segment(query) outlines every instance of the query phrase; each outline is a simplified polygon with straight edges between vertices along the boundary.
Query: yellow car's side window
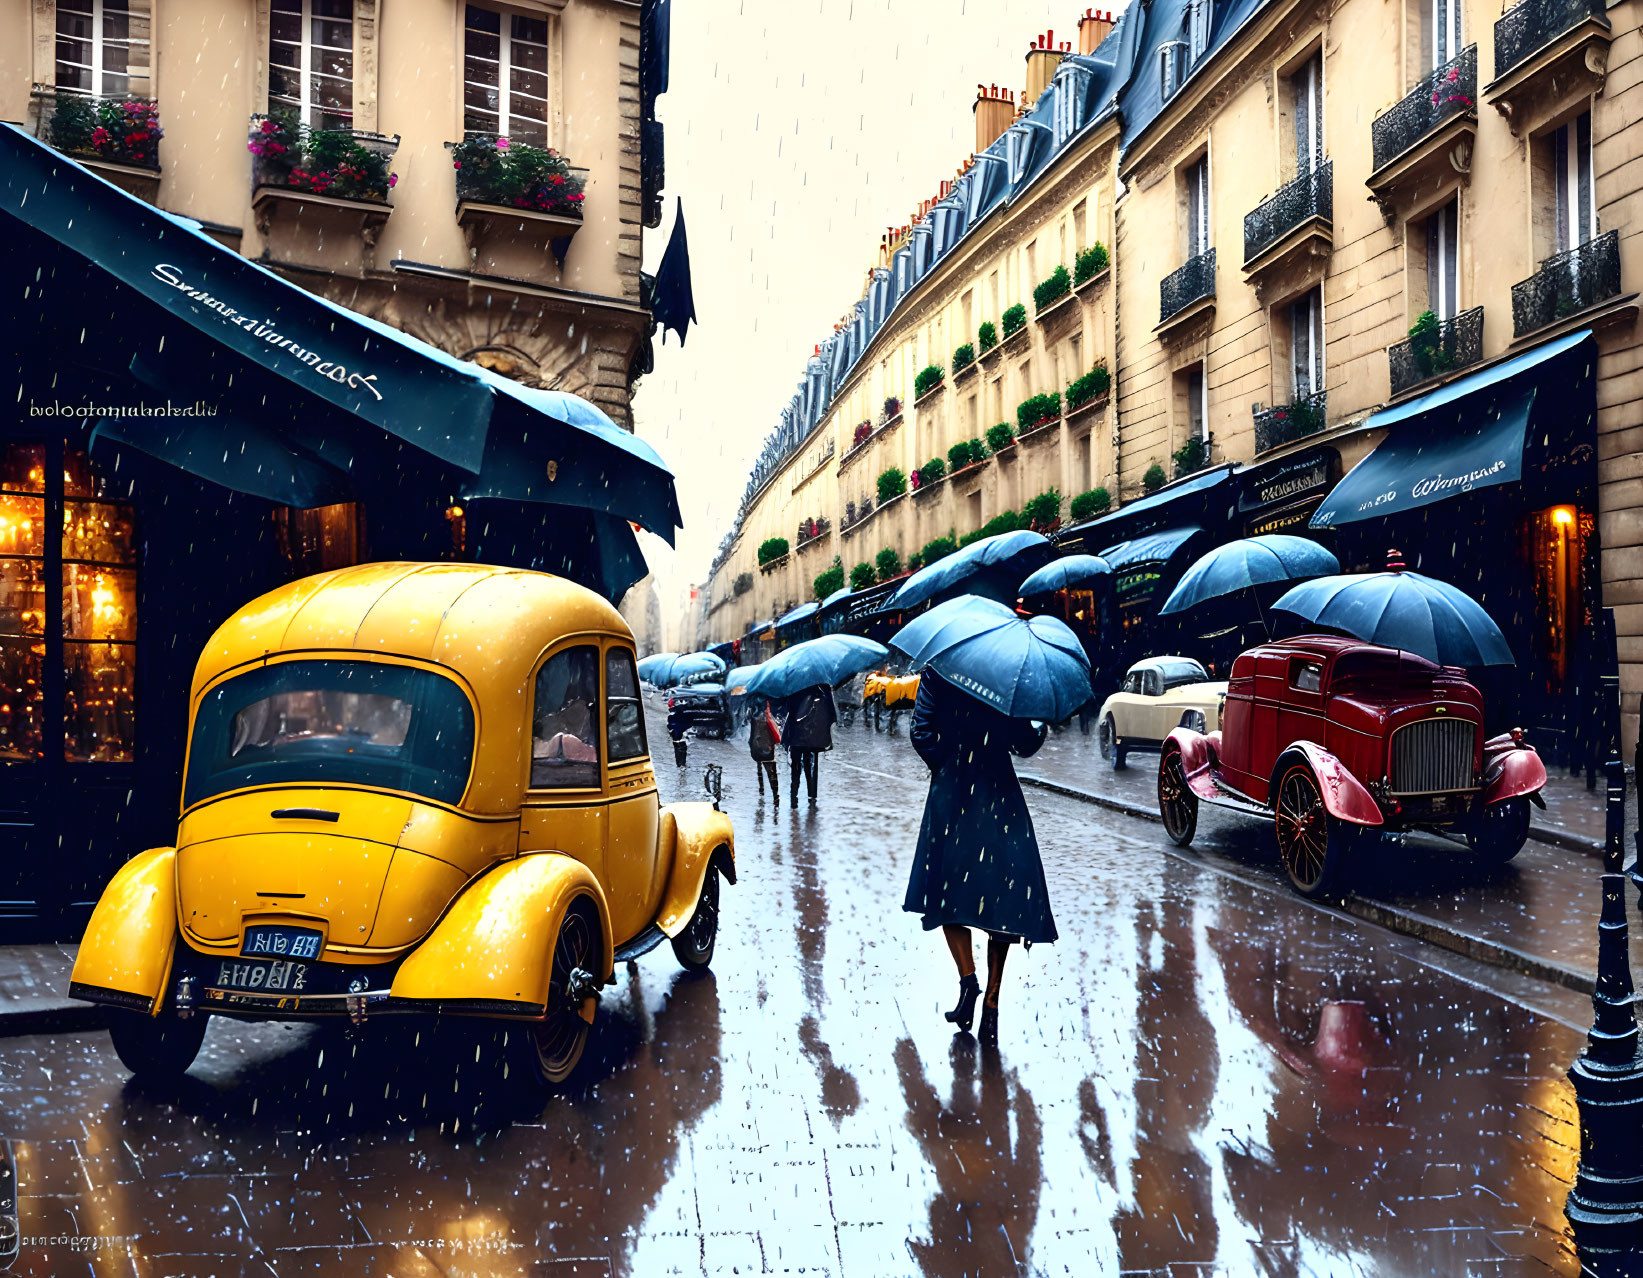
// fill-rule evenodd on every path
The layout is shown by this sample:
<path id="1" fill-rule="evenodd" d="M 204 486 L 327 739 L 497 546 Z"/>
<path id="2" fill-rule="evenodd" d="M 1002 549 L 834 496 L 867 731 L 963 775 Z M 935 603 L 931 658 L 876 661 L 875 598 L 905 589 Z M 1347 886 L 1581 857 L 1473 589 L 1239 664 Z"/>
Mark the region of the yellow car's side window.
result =
<path id="1" fill-rule="evenodd" d="M 535 682 L 530 787 L 536 789 L 599 787 L 600 783 L 599 726 L 599 649 L 593 645 L 579 645 L 554 654 L 540 669 Z"/>
<path id="2" fill-rule="evenodd" d="M 606 697 L 607 711 L 606 734 L 608 757 L 612 763 L 646 756 L 648 751 L 633 652 L 625 648 L 615 647 L 606 652 Z"/>

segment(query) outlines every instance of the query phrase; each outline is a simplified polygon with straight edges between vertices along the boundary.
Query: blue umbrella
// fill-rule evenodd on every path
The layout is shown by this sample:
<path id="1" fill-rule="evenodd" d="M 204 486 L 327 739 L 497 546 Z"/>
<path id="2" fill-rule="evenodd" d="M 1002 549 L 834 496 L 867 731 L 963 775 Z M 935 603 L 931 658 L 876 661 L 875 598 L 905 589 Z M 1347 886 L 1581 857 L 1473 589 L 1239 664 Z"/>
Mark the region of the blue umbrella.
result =
<path id="1" fill-rule="evenodd" d="M 641 680 L 655 687 L 661 688 L 669 686 L 667 674 L 679 654 L 668 652 L 653 654 L 642 659 L 637 664 L 637 672 Z"/>
<path id="2" fill-rule="evenodd" d="M 984 538 L 936 561 L 910 576 L 883 606 L 884 612 L 910 608 L 962 588 L 972 594 L 1012 604 L 1017 595 L 1017 586 L 1023 577 L 1045 564 L 1054 553 L 1054 546 L 1041 534 L 1024 529 Z"/>
<path id="3" fill-rule="evenodd" d="M 1098 556 L 1087 554 L 1074 554 L 1053 561 L 1030 575 L 1020 584 L 1018 596 L 1022 598 L 1051 593 L 1086 583 L 1113 571 L 1110 563 Z"/>
<path id="4" fill-rule="evenodd" d="M 1340 565 L 1334 553 L 1311 539 L 1292 535 L 1272 534 L 1234 540 L 1213 549 L 1192 563 L 1159 611 L 1163 614 L 1182 612 L 1201 603 L 1264 584 L 1293 581 L 1340 573 Z"/>
<path id="5" fill-rule="evenodd" d="M 1386 572 L 1327 576 L 1295 586 L 1274 603 L 1274 607 L 1316 625 L 1380 645 L 1412 652 L 1441 665 L 1472 667 L 1516 664 L 1501 630 L 1480 605 L 1456 587 L 1414 572 Z"/>
<path id="6" fill-rule="evenodd" d="M 854 592 L 848 587 L 842 587 L 828 595 L 820 604 L 820 608 L 824 609 L 850 596 Z"/>
<path id="7" fill-rule="evenodd" d="M 746 695 L 778 700 L 812 687 L 835 685 L 885 660 L 889 652 L 883 645 L 858 636 L 835 634 L 796 644 L 766 661 L 745 684 Z"/>
<path id="8" fill-rule="evenodd" d="M 804 619 L 817 611 L 819 607 L 818 602 L 812 601 L 797 606 L 782 616 L 777 622 L 777 626 L 786 625 Z"/>
<path id="9" fill-rule="evenodd" d="M 675 659 L 665 676 L 672 686 L 701 680 L 718 678 L 726 672 L 727 666 L 723 659 L 712 653 L 703 651 L 685 655 Z"/>
<path id="10" fill-rule="evenodd" d="M 1090 666 L 1077 636 L 1060 620 L 1046 615 L 1024 620 L 998 602 L 974 596 L 962 596 L 941 605 L 911 622 L 892 638 L 891 644 L 919 664 L 923 664 L 978 700 L 1011 717 L 1061 721 L 1091 699 Z"/>

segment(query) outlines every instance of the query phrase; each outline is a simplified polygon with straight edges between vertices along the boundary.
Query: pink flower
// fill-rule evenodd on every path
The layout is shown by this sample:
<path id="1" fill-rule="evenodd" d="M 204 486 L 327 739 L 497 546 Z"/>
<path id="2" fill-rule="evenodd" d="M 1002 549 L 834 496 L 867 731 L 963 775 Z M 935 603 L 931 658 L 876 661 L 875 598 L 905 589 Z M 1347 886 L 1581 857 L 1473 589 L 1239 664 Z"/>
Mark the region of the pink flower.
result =
<path id="1" fill-rule="evenodd" d="M 556 186 L 563 185 L 565 180 L 562 175 L 554 174 L 549 177 L 549 181 L 551 184 Z"/>
<path id="2" fill-rule="evenodd" d="M 284 154 L 287 149 L 283 144 L 276 142 L 268 142 L 265 148 L 267 154 L 275 155 Z"/>
<path id="3" fill-rule="evenodd" d="M 280 126 L 273 119 L 265 119 L 260 126 L 260 131 L 265 134 L 277 132 Z"/>
<path id="4" fill-rule="evenodd" d="M 388 188 L 393 188 L 397 183 L 397 173 L 390 173 L 387 182 Z"/>
<path id="5" fill-rule="evenodd" d="M 105 145 L 110 139 L 110 135 L 104 127 L 100 126 L 93 131 L 91 139 L 93 144 L 97 146 Z"/>
<path id="6" fill-rule="evenodd" d="M 496 142 L 496 148 L 499 150 L 506 150 L 509 145 L 508 139 L 504 137 L 499 137 Z"/>

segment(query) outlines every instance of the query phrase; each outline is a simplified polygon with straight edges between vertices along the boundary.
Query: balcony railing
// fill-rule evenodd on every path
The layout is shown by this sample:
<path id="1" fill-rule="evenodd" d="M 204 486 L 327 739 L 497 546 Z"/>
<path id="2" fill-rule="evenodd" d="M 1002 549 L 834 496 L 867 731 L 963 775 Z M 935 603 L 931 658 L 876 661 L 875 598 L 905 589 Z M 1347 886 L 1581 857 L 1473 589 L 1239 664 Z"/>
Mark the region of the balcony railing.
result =
<path id="1" fill-rule="evenodd" d="M 1451 119 L 1475 111 L 1477 94 L 1476 81 L 1477 45 L 1470 45 L 1454 58 L 1430 72 L 1401 101 L 1372 122 L 1372 167 L 1377 172 Z"/>
<path id="2" fill-rule="evenodd" d="M 1535 275 L 1514 285 L 1512 291 L 1514 337 L 1521 337 L 1619 294 L 1622 289 L 1617 230 L 1612 230 L 1582 245 L 1544 260 Z"/>
<path id="3" fill-rule="evenodd" d="M 38 134 L 47 144 L 64 153 L 89 160 L 159 171 L 158 146 L 162 134 L 155 100 L 141 97 L 97 97 L 39 85 L 32 91 L 38 123 Z"/>
<path id="4" fill-rule="evenodd" d="M 1247 215 L 1244 221 L 1244 260 L 1246 264 L 1254 260 L 1259 254 L 1310 219 L 1316 217 L 1332 221 L 1332 159 L 1287 183 L 1273 196 Z"/>
<path id="5" fill-rule="evenodd" d="M 1605 0 L 1524 0 L 1497 20 L 1494 27 L 1494 76 L 1497 80 L 1527 60 L 1558 37 L 1588 21 L 1596 21 L 1607 25 Z"/>
<path id="6" fill-rule="evenodd" d="M 1160 285 L 1161 306 L 1160 323 L 1164 323 L 1194 303 L 1215 296 L 1215 249 L 1211 248 L 1206 252 L 1190 259 L 1183 266 L 1163 278 Z"/>
<path id="7" fill-rule="evenodd" d="M 1427 380 L 1477 363 L 1482 357 L 1483 307 L 1476 307 L 1441 322 L 1430 334 L 1413 336 L 1389 347 L 1391 393 L 1397 395 Z"/>
<path id="8" fill-rule="evenodd" d="M 1294 442 L 1322 431 L 1326 427 L 1327 391 L 1321 390 L 1298 398 L 1293 403 L 1256 410 L 1254 414 L 1255 448 L 1259 454 Z"/>

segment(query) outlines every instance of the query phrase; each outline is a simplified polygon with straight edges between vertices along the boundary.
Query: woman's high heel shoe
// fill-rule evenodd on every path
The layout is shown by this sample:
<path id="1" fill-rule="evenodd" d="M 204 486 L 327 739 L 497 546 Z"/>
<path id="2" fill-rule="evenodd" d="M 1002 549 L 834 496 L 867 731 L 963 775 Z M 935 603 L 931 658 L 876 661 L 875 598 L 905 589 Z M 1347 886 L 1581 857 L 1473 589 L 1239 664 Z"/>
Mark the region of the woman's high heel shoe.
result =
<path id="1" fill-rule="evenodd" d="M 968 1031 L 972 1026 L 975 1005 L 980 993 L 980 986 L 974 973 L 961 978 L 959 1001 L 955 1008 L 944 1014 L 946 1021 L 957 1025 L 962 1031 Z"/>
<path id="2" fill-rule="evenodd" d="M 998 1042 L 998 1006 L 989 1004 L 983 1004 L 981 1020 L 978 1036 L 980 1042 L 985 1045 L 996 1046 Z"/>

